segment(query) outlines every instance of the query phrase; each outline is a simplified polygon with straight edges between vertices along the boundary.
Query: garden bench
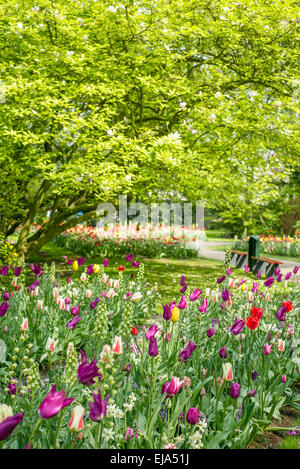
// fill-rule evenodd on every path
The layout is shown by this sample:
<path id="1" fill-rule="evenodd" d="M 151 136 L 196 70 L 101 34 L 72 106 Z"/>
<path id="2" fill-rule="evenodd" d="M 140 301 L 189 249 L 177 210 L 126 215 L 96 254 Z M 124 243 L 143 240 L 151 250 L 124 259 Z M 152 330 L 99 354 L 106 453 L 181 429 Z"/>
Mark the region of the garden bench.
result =
<path id="1" fill-rule="evenodd" d="M 260 257 L 251 256 L 251 259 L 254 259 L 255 262 L 253 266 L 253 273 L 257 273 L 260 269 L 262 273 L 267 276 L 271 276 L 274 272 L 274 269 L 280 267 L 278 266 L 284 263 L 282 262 L 277 260 Z"/>
<path id="2" fill-rule="evenodd" d="M 231 261 L 237 268 L 241 268 L 245 266 L 247 264 L 248 254 L 249 253 L 241 251 L 233 249 L 232 248 L 231 254 L 232 252 L 232 257 Z"/>

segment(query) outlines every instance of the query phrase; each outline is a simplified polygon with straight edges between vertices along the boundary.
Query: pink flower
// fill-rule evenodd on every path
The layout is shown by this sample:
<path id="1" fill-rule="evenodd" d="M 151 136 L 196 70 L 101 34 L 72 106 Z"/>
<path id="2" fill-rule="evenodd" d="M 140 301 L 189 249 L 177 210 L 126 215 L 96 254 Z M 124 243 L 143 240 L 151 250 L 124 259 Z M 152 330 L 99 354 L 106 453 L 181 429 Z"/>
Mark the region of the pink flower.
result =
<path id="1" fill-rule="evenodd" d="M 270 354 L 272 348 L 272 344 L 270 345 L 266 343 L 264 346 L 264 354 Z"/>
<path id="2" fill-rule="evenodd" d="M 184 383 L 184 380 L 180 381 L 181 380 L 177 377 L 172 377 L 171 381 L 164 384 L 162 388 L 161 394 L 167 393 L 167 397 L 171 397 L 175 395 L 179 392 L 182 387 Z"/>
<path id="3" fill-rule="evenodd" d="M 69 405 L 73 402 L 74 398 L 66 398 L 63 390 L 56 392 L 56 385 L 53 385 L 50 391 L 39 407 L 38 412 L 41 418 L 48 419 L 53 417 L 63 408 Z"/>

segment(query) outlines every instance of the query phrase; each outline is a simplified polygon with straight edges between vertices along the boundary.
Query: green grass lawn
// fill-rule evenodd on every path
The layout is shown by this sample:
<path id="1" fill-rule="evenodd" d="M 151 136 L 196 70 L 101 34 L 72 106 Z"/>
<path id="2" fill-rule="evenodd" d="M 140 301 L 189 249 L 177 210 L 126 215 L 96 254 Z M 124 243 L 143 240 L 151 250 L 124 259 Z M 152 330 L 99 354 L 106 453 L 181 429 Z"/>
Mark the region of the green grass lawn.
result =
<path id="1" fill-rule="evenodd" d="M 161 296 L 161 303 L 169 302 L 173 300 L 177 301 L 180 296 L 180 287 L 179 283 L 181 275 L 185 275 L 187 283 L 193 288 L 199 287 L 201 290 L 216 284 L 216 278 L 220 277 L 224 272 L 223 262 L 215 260 L 205 259 L 148 259 L 139 257 L 138 260 L 143 262 L 145 266 L 145 279 L 152 285 L 157 284 L 157 288 Z M 27 261 L 29 263 L 50 263 L 55 260 L 57 274 L 63 277 L 71 277 L 74 272 L 71 265 L 67 265 L 61 256 L 65 255 L 72 259 L 76 259 L 77 255 L 73 252 L 57 246 L 53 243 L 47 243 L 38 254 L 30 257 Z M 117 268 L 119 264 L 127 266 L 127 272 L 137 272 L 130 264 L 126 264 L 124 257 L 120 258 L 110 258 L 106 272 L 113 278 L 118 277 L 118 270 Z M 103 258 L 97 257 L 92 257 L 87 259 L 85 265 L 96 263 L 103 264 Z M 239 276 L 243 276 L 245 272 L 237 270 L 234 273 Z"/>
<path id="2" fill-rule="evenodd" d="M 206 230 L 206 234 L 208 242 L 209 241 L 218 241 L 226 243 L 229 241 L 235 241 L 234 238 L 233 238 L 228 235 L 228 238 L 225 234 L 224 231 L 220 230 Z"/>

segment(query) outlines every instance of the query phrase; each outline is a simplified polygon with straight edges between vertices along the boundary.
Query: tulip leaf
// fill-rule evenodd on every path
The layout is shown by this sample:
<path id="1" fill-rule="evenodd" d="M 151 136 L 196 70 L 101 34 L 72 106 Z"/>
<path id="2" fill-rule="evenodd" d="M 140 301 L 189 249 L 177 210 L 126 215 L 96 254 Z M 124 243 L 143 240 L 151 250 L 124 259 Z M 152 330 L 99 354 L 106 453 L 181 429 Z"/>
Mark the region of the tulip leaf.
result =
<path id="1" fill-rule="evenodd" d="M 7 347 L 5 343 L 1 338 L 0 340 L 0 363 L 4 363 L 6 360 L 6 355 Z"/>
<path id="2" fill-rule="evenodd" d="M 152 415 L 152 417 L 149 424 L 147 435 L 150 438 L 152 434 L 154 425 L 156 421 L 161 408 L 161 405 L 166 396 L 165 395 L 162 395 L 158 402 L 158 403 Z"/>
<path id="3" fill-rule="evenodd" d="M 250 419 L 253 414 L 255 406 L 255 402 L 251 402 L 248 406 L 247 404 L 246 410 L 241 420 L 240 421 L 239 426 L 241 430 L 244 430 L 249 422 Z"/>
<path id="4" fill-rule="evenodd" d="M 215 449 L 219 448 L 220 443 L 226 439 L 230 432 L 231 431 L 228 431 L 224 432 L 218 432 L 215 437 L 214 437 L 208 442 L 207 449 Z"/>

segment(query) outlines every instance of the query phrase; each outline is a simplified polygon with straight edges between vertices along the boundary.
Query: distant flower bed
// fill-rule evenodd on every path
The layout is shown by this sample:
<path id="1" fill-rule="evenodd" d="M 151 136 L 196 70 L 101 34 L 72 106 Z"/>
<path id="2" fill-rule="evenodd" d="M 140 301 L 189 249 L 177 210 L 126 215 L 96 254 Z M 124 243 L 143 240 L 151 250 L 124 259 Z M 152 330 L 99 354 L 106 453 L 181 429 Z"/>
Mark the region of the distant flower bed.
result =
<path id="1" fill-rule="evenodd" d="M 121 226 L 102 228 L 101 230 L 82 224 L 68 230 L 55 238 L 55 242 L 60 246 L 72 250 L 78 254 L 89 256 L 112 257 L 122 256 L 129 252 L 135 255 L 144 256 L 150 258 L 158 258 L 162 257 L 171 258 L 186 258 L 197 257 L 197 243 L 205 237 L 205 231 L 192 227 L 177 230 L 172 227 L 154 227 L 150 225 L 139 228 L 138 225 L 129 225 L 127 229 Z"/>
<path id="2" fill-rule="evenodd" d="M 268 254 L 295 257 L 300 257 L 300 238 L 298 237 L 293 238 L 288 236 L 278 237 L 271 235 L 260 235 L 260 252 Z M 248 252 L 248 243 L 249 237 L 240 241 L 236 242 L 233 247 L 235 249 L 240 249 Z"/>
<path id="3" fill-rule="evenodd" d="M 25 280 L 24 267 L 14 266 L 10 289 L 1 287 L 3 273 L 0 280 L 0 446 L 5 449 L 95 449 L 99 448 L 130 449 L 152 448 L 157 449 L 244 449 L 257 433 L 272 428 L 272 419 L 278 419 L 282 406 L 300 407 L 294 384 L 299 381 L 299 323 L 297 319 L 300 290 L 273 279 L 254 281 L 233 278 L 231 268 L 205 290 L 201 284 L 190 286 L 183 275 L 178 280 L 178 299 L 161 306 L 161 319 L 154 318 L 157 292 L 144 282 L 144 267 L 130 252 L 122 265 L 116 266 L 113 279 L 104 272 L 110 260 L 106 258 L 101 265 L 91 264 L 83 257 L 64 260 L 70 269 L 70 277 L 61 281 L 56 275 L 55 266 L 35 264 L 27 266 L 35 280 L 30 284 Z M 134 268 L 134 276 L 126 274 L 129 265 Z M 284 430 L 292 432 L 298 429 L 293 427 Z"/>

